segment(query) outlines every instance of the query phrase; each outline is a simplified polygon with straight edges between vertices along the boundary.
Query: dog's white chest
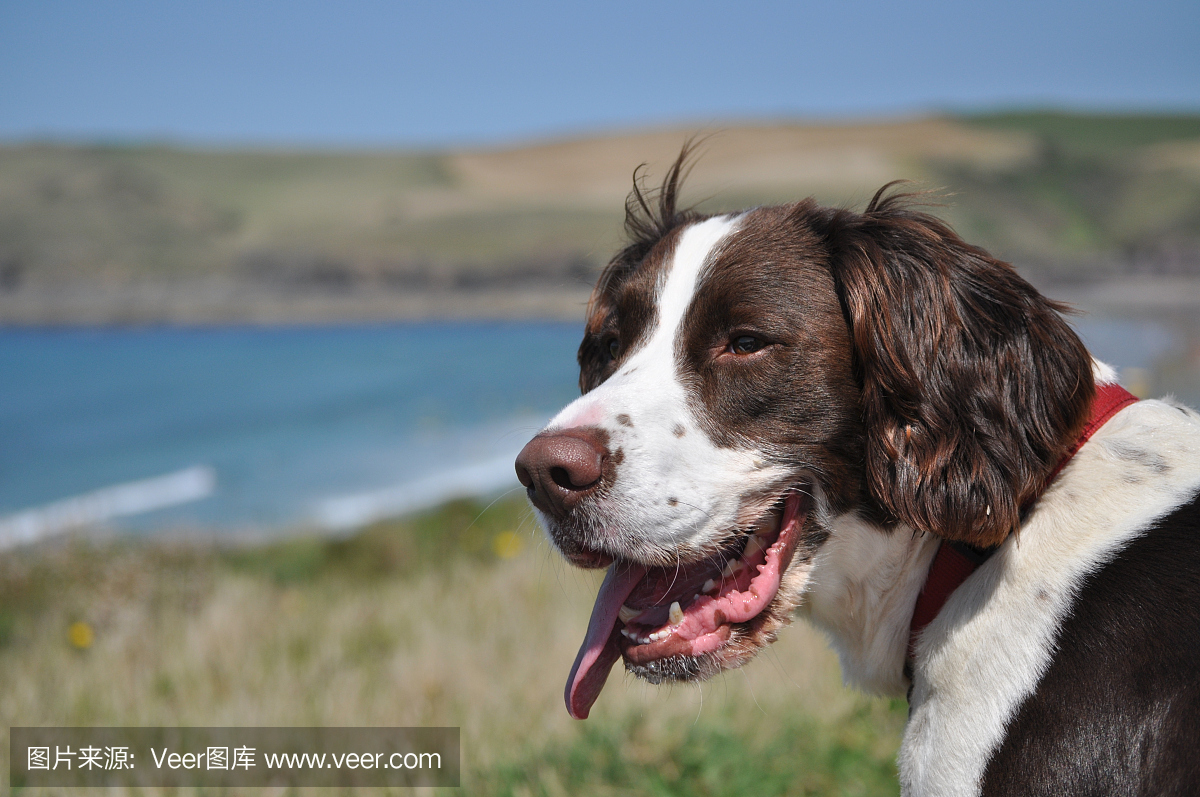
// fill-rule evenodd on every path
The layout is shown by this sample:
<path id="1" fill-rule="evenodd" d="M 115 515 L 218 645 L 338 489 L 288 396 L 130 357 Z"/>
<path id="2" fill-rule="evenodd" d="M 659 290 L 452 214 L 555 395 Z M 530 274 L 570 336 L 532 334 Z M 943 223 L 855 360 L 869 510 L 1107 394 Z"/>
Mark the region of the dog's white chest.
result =
<path id="1" fill-rule="evenodd" d="M 1034 689 L 1053 658 L 1058 631 L 1087 575 L 1101 568 L 1156 519 L 1182 504 L 1200 488 L 1200 424 L 1174 407 L 1159 401 L 1143 401 L 1120 412 L 1080 451 L 1039 502 L 1017 538 L 1010 539 L 956 591 L 922 635 L 917 647 L 911 715 L 898 760 L 904 795 L 978 795 L 989 760 L 1002 741 L 1008 721 Z"/>

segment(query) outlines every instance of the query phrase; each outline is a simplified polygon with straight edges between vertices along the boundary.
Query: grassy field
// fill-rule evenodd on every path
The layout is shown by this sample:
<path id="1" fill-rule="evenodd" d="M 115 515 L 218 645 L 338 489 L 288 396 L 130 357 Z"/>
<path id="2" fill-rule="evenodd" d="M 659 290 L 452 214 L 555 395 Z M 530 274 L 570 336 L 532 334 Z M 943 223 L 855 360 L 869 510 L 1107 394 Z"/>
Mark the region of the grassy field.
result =
<path id="1" fill-rule="evenodd" d="M 576 316 L 596 271 L 620 243 L 623 201 L 635 166 L 645 163 L 660 176 L 688 136 L 705 134 L 686 198 L 711 211 L 813 196 L 826 203 L 861 207 L 879 185 L 902 177 L 944 195 L 943 214 L 967 236 L 1028 270 L 1058 278 L 1079 279 L 1128 274 L 1200 275 L 1200 116 L 1091 116 L 1040 112 L 839 125 L 768 124 L 634 132 L 477 151 L 390 152 L 223 151 L 150 146 L 0 145 L 0 323 L 45 320 L 192 320 L 189 314 L 219 320 L 335 319 L 356 306 L 363 317 L 412 317 L 426 304 L 405 297 L 549 291 L 570 294 L 565 306 Z M 324 314 L 305 305 L 319 300 L 334 304 Z M 87 303 L 107 308 L 89 316 Z"/>
<path id="2" fill-rule="evenodd" d="M 254 547 L 218 548 L 198 543 L 79 540 L 4 556 L 0 572 L 0 725 L 343 726 L 453 725 L 462 727 L 463 795 L 868 795 L 897 794 L 893 758 L 906 712 L 903 704 L 870 699 L 843 689 L 832 653 L 811 629 L 797 624 L 759 662 L 698 687 L 657 688 L 621 676 L 619 667 L 587 722 L 570 721 L 562 705 L 561 690 L 586 624 L 598 577 L 565 567 L 534 528 L 523 501 L 505 500 L 489 507 L 461 501 L 420 517 L 373 526 L 345 540 L 296 539 Z"/>

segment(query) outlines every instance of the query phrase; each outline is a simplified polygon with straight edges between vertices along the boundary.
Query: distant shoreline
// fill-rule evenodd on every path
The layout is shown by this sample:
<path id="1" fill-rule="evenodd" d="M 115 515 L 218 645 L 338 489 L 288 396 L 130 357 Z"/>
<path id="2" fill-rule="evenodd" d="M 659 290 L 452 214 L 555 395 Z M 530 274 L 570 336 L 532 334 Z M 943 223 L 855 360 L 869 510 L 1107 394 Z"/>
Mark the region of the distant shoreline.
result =
<path id="1" fill-rule="evenodd" d="M 20 291 L 0 292 L 0 327 L 68 326 L 207 325 L 245 324 L 258 325 L 321 325 L 429 321 L 583 321 L 590 292 L 589 286 L 467 290 L 411 290 L 357 289 L 341 291 L 288 291 L 216 279 L 207 281 L 143 282 L 120 286 L 80 282 L 54 286 L 24 286 Z M 1200 310 L 1200 277 L 1126 276 L 1088 282 L 1064 282 L 1031 276 L 1031 280 L 1046 295 L 1084 309 L 1112 312 L 1158 310 Z"/>
<path id="2" fill-rule="evenodd" d="M 1111 311 L 1146 311 L 1160 309 L 1166 311 L 1200 309 L 1200 277 L 1132 275 L 1087 282 L 1067 282 L 1030 278 L 1031 282 L 1047 297 L 1068 303 L 1081 309 Z"/>
<path id="3" fill-rule="evenodd" d="M 333 292 L 272 290 L 225 280 L 201 282 L 144 282 L 122 286 L 77 283 L 50 287 L 25 287 L 18 292 L 0 293 L 0 326 L 17 327 L 46 326 L 118 326 L 167 324 L 194 325 L 254 324 L 258 325 L 333 324 L 448 320 L 524 320 L 583 321 L 590 289 L 585 287 L 500 290 L 458 290 L 398 291 L 361 289 Z"/>

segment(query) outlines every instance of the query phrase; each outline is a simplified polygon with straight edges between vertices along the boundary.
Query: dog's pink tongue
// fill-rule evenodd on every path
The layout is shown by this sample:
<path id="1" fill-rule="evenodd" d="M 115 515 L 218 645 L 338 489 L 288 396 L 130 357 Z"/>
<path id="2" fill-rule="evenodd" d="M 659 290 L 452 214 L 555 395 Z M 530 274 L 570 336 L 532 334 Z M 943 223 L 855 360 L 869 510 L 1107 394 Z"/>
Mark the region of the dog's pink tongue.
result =
<path id="1" fill-rule="evenodd" d="M 637 584 L 646 575 L 647 567 L 627 562 L 615 562 L 609 569 L 597 595 L 584 641 L 578 653 L 566 685 L 565 698 L 568 711 L 573 718 L 586 719 L 592 706 L 602 689 L 610 670 L 621 654 L 614 630 L 620 609 Z"/>

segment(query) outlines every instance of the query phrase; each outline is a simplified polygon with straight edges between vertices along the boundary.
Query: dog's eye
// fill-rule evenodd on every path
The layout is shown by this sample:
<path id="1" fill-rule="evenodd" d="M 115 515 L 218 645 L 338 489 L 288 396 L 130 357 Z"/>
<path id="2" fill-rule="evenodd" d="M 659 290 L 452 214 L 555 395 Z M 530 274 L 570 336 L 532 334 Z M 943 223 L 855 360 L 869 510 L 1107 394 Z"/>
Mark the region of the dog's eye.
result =
<path id="1" fill-rule="evenodd" d="M 613 337 L 608 339 L 606 346 L 609 357 L 613 360 L 617 359 L 620 352 L 620 346 L 617 338 Z"/>
<path id="2" fill-rule="evenodd" d="M 766 345 L 764 341 L 751 335 L 739 335 L 731 340 L 728 350 L 734 354 L 750 354 L 758 351 Z"/>

